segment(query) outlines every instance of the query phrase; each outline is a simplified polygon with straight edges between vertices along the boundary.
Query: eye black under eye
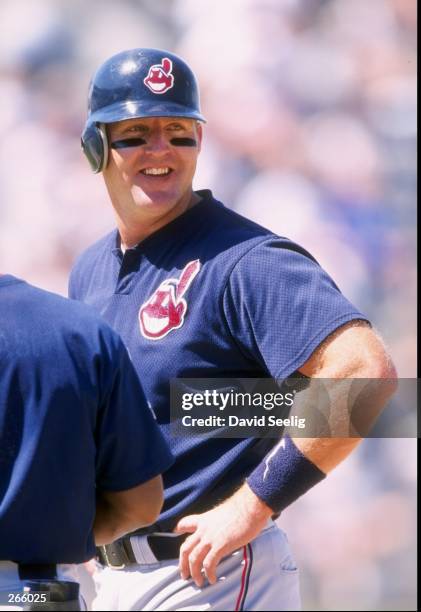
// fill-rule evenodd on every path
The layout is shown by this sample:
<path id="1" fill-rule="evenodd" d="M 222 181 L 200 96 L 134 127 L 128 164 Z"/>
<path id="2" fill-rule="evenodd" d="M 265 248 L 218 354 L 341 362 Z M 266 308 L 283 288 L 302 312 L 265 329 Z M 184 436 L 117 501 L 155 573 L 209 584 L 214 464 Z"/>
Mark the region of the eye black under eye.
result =
<path id="1" fill-rule="evenodd" d="M 188 137 L 175 137 L 170 140 L 170 143 L 174 146 L 180 146 L 195 147 L 197 146 L 197 142 L 194 138 Z"/>
<path id="2" fill-rule="evenodd" d="M 146 140 L 144 138 L 138 137 L 139 138 L 120 139 L 115 141 L 110 144 L 111 148 L 116 149 L 141 146 L 146 144 Z"/>

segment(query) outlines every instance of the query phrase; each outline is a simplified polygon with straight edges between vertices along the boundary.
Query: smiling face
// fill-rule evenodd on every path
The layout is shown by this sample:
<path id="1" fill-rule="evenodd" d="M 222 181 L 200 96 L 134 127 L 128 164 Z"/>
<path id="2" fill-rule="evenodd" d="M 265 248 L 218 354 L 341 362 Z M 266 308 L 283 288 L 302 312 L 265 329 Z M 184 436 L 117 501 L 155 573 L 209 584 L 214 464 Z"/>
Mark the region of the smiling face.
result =
<path id="1" fill-rule="evenodd" d="M 167 222 L 187 209 L 192 199 L 192 185 L 202 138 L 202 128 L 195 120 L 170 117 L 157 117 L 125 120 L 107 125 L 110 148 L 109 162 L 103 174 L 106 185 L 118 217 L 126 223 L 151 223 L 163 218 Z"/>

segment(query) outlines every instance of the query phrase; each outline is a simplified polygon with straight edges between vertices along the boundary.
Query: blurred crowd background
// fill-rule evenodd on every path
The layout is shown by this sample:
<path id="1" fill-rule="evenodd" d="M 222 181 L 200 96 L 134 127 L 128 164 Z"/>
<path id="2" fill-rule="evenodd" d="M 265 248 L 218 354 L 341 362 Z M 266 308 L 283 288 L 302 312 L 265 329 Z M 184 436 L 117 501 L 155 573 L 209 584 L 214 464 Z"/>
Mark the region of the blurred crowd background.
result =
<path id="1" fill-rule="evenodd" d="M 1 90 L 0 137 L 0 270 L 66 295 L 68 273 L 75 258 L 84 248 L 113 227 L 113 214 L 100 176 L 92 175 L 78 145 L 84 123 L 89 79 L 100 63 L 119 50 L 140 46 L 164 48 L 182 55 L 197 73 L 202 93 L 202 109 L 208 123 L 194 187 L 209 188 L 228 206 L 305 246 L 334 278 L 344 293 L 372 320 L 388 344 L 401 377 L 416 378 L 416 17 L 417 0 L 114 0 L 3 0 L 0 5 L 0 84 Z M 301 571 L 304 608 L 311 610 L 415 610 L 416 507 L 415 502 L 415 440 L 371 440 L 364 441 L 358 451 L 324 482 L 285 512 L 279 523 L 286 528 Z"/>

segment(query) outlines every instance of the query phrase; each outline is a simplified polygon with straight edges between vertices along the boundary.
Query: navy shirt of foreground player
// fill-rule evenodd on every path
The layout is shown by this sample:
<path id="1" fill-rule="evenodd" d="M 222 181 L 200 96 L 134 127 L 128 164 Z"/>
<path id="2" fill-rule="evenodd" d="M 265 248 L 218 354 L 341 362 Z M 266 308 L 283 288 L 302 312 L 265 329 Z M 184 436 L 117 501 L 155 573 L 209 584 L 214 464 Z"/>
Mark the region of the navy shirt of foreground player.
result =
<path id="1" fill-rule="evenodd" d="M 41 290 L 11 276 L 0 276 L 0 560 L 11 560 L 24 563 L 80 563 L 94 556 L 95 550 L 92 530 L 95 508 L 95 483 L 100 490 L 116 491 L 132 488 L 156 476 L 171 465 L 172 457 L 147 405 L 135 372 L 121 339 L 86 306 Z"/>
<path id="2" fill-rule="evenodd" d="M 277 439 L 220 439 L 209 436 L 169 437 L 169 379 L 181 377 L 198 378 L 271 377 L 283 380 L 305 363 L 319 344 L 337 328 L 352 320 L 365 318 L 341 293 L 333 281 L 304 249 L 285 238 L 281 238 L 230 210 L 214 199 L 210 191 L 202 191 L 199 203 L 122 255 L 116 230 L 87 250 L 77 261 L 70 279 L 70 296 L 93 305 L 122 337 L 128 348 L 141 379 L 145 381 L 145 393 L 169 441 L 177 462 L 164 476 L 165 502 L 158 527 L 170 531 L 181 516 L 210 509 L 214 504 L 233 493 L 275 443 Z"/>

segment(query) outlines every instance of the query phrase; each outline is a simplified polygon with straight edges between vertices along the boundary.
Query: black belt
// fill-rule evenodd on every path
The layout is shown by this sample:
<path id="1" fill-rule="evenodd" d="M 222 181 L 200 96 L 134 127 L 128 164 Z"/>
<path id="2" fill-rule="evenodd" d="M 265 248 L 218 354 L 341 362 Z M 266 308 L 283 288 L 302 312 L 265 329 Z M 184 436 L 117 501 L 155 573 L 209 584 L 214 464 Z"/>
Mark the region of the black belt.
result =
<path id="1" fill-rule="evenodd" d="M 18 563 L 18 567 L 19 577 L 22 580 L 52 580 L 56 579 L 57 575 L 57 568 L 56 564 L 28 564 Z"/>
<path id="2" fill-rule="evenodd" d="M 103 565 L 122 569 L 129 566 L 136 565 L 139 563 L 136 559 L 130 539 L 131 538 L 126 536 L 108 545 L 102 546 L 97 548 L 97 559 Z M 137 537 L 146 537 L 149 546 L 157 561 L 164 561 L 178 558 L 180 548 L 188 534 L 183 534 L 179 536 L 154 535 L 139 536 Z"/>

